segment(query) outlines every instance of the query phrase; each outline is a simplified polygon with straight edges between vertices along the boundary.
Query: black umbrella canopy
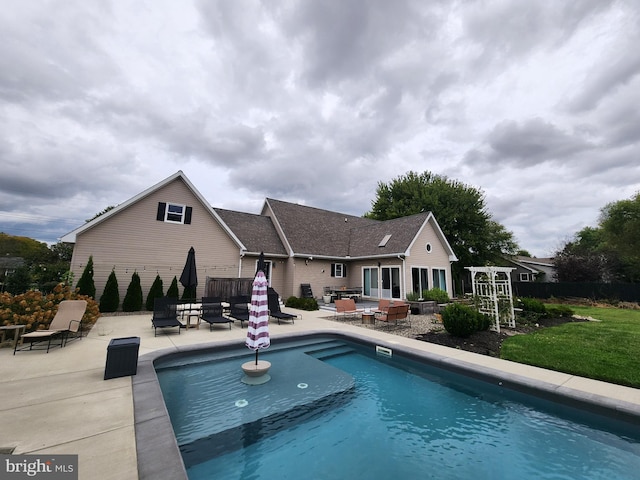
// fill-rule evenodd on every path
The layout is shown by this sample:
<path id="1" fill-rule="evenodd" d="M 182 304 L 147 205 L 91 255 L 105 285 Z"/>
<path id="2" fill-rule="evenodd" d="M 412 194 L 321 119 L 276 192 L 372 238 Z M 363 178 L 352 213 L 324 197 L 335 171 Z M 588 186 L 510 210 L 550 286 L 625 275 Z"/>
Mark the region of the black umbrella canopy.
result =
<path id="1" fill-rule="evenodd" d="M 258 271 L 261 271 L 266 274 L 266 264 L 264 258 L 264 254 L 265 253 L 261 252 L 258 259 L 256 273 L 256 275 Z"/>
<path id="2" fill-rule="evenodd" d="M 187 289 L 192 290 L 193 295 L 195 296 L 195 289 L 198 284 L 197 276 L 195 255 L 195 251 L 193 247 L 191 247 L 188 253 L 186 263 L 180 278 L 180 282 L 186 290 Z"/>

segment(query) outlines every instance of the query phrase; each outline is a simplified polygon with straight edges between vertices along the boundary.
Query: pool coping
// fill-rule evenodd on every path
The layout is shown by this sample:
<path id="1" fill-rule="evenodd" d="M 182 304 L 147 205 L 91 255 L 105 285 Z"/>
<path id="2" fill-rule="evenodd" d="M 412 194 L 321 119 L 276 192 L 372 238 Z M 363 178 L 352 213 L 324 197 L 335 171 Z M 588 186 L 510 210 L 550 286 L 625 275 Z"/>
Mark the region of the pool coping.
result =
<path id="1" fill-rule="evenodd" d="M 406 358 L 500 386 L 504 388 L 531 395 L 564 405 L 611 417 L 624 422 L 640 422 L 640 405 L 592 393 L 514 373 L 507 372 L 485 365 L 475 364 L 462 359 L 418 349 L 389 340 L 378 339 L 362 334 L 333 329 L 323 329 L 280 335 L 277 340 L 284 342 L 317 338 L 328 338 L 344 340 L 366 345 L 378 345 Z M 209 342 L 166 348 L 142 355 L 139 359 L 137 375 L 132 378 L 134 417 L 138 471 L 139 480 L 166 478 L 177 480 L 188 480 L 184 465 L 164 401 L 154 366 L 155 359 L 169 355 L 182 354 L 209 349 L 217 351 L 238 350 L 238 340 L 230 340 L 222 342 Z M 172 432 L 169 439 L 166 432 Z"/>

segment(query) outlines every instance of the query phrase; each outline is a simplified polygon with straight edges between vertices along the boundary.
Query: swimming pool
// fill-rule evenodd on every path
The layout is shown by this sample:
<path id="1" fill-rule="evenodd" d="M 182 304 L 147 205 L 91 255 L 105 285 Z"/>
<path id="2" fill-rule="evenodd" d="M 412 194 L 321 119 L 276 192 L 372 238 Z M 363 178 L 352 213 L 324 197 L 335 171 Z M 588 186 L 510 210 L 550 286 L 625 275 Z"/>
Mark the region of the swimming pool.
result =
<path id="1" fill-rule="evenodd" d="M 246 386 L 239 381 L 243 350 L 217 350 L 169 356 L 156 361 L 159 379 L 167 398 L 166 402 L 190 479 L 215 478 L 408 478 L 419 476 L 429 478 L 633 478 L 640 467 L 640 443 L 636 426 L 626 421 L 574 409 L 515 391 L 497 383 L 473 379 L 395 354 L 392 359 L 375 355 L 373 346 L 331 338 L 302 339 L 291 343 L 291 348 L 266 351 L 262 357 L 272 362 L 272 381 L 262 386 Z"/>

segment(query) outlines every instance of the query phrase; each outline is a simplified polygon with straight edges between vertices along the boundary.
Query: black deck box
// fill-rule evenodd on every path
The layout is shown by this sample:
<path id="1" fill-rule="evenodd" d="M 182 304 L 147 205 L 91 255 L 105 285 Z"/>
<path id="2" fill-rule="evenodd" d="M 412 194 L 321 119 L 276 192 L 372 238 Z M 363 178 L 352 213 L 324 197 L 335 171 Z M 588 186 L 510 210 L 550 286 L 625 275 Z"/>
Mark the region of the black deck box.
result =
<path id="1" fill-rule="evenodd" d="M 108 346 L 106 363 L 104 376 L 104 380 L 125 376 L 137 375 L 138 354 L 140 342 L 140 337 L 126 337 L 124 338 L 116 338 L 111 340 Z"/>

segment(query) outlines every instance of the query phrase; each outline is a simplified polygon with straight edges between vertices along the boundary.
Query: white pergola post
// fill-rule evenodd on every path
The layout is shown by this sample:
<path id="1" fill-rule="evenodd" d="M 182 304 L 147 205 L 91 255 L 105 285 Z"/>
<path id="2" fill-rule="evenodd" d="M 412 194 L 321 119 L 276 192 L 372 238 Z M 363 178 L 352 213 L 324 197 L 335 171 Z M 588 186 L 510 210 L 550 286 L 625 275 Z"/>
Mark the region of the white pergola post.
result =
<path id="1" fill-rule="evenodd" d="M 500 324 L 505 323 L 511 328 L 515 328 L 515 317 L 513 305 L 512 291 L 510 273 L 515 268 L 507 267 L 464 267 L 471 272 L 472 280 L 472 289 L 473 295 L 479 302 L 478 308 L 481 313 L 488 315 L 494 320 L 494 330 L 500 333 Z"/>

